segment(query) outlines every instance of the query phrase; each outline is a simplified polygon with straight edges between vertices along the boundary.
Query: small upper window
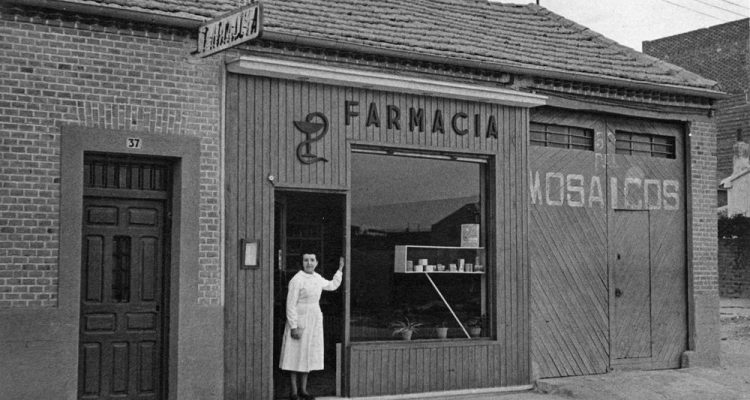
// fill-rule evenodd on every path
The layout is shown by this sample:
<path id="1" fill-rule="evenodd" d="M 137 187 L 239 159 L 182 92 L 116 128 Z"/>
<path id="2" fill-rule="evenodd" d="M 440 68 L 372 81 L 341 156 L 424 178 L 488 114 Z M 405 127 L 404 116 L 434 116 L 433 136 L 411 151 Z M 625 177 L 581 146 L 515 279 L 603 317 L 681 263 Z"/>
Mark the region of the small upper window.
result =
<path id="1" fill-rule="evenodd" d="M 594 151 L 594 130 L 567 126 L 535 123 L 530 123 L 530 141 L 532 145 L 561 148 Z"/>
<path id="2" fill-rule="evenodd" d="M 655 157 L 672 159 L 676 159 L 675 144 L 675 137 L 621 131 L 616 131 L 616 154 L 634 155 Z"/>

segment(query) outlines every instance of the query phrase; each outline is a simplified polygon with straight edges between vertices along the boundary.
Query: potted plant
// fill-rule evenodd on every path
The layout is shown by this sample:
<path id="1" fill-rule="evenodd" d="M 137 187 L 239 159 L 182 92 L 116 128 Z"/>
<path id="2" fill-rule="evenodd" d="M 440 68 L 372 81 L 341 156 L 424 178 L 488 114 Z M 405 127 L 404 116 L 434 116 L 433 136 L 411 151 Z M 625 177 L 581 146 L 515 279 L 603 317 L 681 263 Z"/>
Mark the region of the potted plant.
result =
<path id="1" fill-rule="evenodd" d="M 486 319 L 486 315 L 484 314 L 478 317 L 473 317 L 466 321 L 466 325 L 468 329 L 469 333 L 471 337 L 479 337 L 481 334 L 483 326 L 484 328 L 484 323 Z"/>
<path id="2" fill-rule="evenodd" d="M 440 326 L 438 326 L 434 329 L 436 329 L 437 337 L 440 339 L 446 339 L 447 337 L 448 328 L 445 321 L 442 321 Z"/>
<path id="3" fill-rule="evenodd" d="M 418 327 L 422 325 L 421 323 L 417 322 L 410 321 L 407 316 L 400 320 L 396 321 L 391 324 L 391 326 L 393 329 L 393 336 L 400 336 L 404 340 L 410 340 L 414 332 L 418 331 Z"/>

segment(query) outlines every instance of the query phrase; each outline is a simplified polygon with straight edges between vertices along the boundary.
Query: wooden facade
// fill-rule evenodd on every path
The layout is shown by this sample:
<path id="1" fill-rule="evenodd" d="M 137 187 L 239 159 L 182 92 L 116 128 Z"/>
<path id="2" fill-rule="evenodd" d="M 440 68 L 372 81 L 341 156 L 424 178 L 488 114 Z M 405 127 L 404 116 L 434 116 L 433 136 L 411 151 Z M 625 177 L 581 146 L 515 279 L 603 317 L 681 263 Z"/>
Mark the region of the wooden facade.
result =
<path id="1" fill-rule="evenodd" d="M 591 150 L 530 146 L 529 167 L 531 203 L 530 218 L 532 345 L 532 357 L 541 378 L 602 373 L 619 368 L 675 368 L 680 366 L 680 355 L 687 349 L 686 288 L 686 227 L 684 129 L 681 124 L 632 119 L 543 108 L 533 112 L 532 122 L 556 126 L 583 128 L 593 132 L 593 145 Z M 654 137 L 671 145 L 646 147 L 641 144 L 631 155 L 623 148 L 632 134 L 638 137 Z M 665 155 L 659 151 L 670 146 L 673 154 Z"/>
<path id="2" fill-rule="evenodd" d="M 353 396 L 403 393 L 529 384 L 530 375 L 530 344 L 528 242 L 528 199 L 526 170 L 528 109 L 476 102 L 235 74 L 227 75 L 226 125 L 226 267 L 225 394 L 226 399 L 267 398 L 273 390 L 273 315 L 274 190 L 295 189 L 348 193 L 351 147 L 396 149 L 420 152 L 437 152 L 488 157 L 490 191 L 494 201 L 488 208 L 488 220 L 493 226 L 488 253 L 493 338 L 489 340 L 352 343 L 348 341 L 346 323 L 343 334 L 343 394 Z M 326 115 L 328 122 L 327 135 L 311 145 L 311 151 L 328 161 L 305 164 L 298 159 L 298 148 L 306 137 L 293 124 L 316 112 Z M 260 240 L 260 269 L 239 269 L 239 239 Z M 411 109 L 424 111 L 424 129 L 410 123 Z M 349 298 L 349 268 L 357 268 L 355 259 L 345 269 L 345 299 Z M 444 131 L 434 129 L 435 114 L 444 115 Z M 371 122 L 372 106 L 379 112 L 379 125 Z M 451 120 L 459 113 L 458 130 L 469 129 L 459 135 Z"/>

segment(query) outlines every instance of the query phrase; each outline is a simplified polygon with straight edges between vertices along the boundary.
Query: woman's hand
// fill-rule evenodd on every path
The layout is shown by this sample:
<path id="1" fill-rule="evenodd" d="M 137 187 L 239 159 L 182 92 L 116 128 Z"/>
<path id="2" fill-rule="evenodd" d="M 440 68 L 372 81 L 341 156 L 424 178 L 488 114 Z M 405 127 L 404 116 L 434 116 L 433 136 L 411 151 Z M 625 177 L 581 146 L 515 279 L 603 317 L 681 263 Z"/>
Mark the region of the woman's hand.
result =
<path id="1" fill-rule="evenodd" d="M 290 334 L 293 339 L 300 339 L 302 335 L 302 329 L 300 328 L 292 328 Z"/>
<path id="2" fill-rule="evenodd" d="M 345 258 L 340 256 L 339 265 L 338 271 L 342 271 L 345 265 Z"/>

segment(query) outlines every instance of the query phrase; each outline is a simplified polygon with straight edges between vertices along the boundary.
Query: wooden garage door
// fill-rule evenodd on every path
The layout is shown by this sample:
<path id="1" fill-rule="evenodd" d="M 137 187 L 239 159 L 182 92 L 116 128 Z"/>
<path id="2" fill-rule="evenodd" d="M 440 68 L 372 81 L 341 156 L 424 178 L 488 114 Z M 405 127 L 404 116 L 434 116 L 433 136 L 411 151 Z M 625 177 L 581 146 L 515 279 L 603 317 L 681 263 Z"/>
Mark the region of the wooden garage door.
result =
<path id="1" fill-rule="evenodd" d="M 676 368 L 680 366 L 680 358 L 687 345 L 686 292 L 686 242 L 684 137 L 679 124 L 609 118 L 607 124 L 609 166 L 608 171 L 610 198 L 608 222 L 610 235 L 608 253 L 610 268 L 610 321 L 612 340 L 612 367 L 663 368 Z M 623 251 L 631 248 L 630 256 L 625 257 Z M 645 305 L 645 297 L 650 299 L 650 308 Z M 650 280 L 646 283 L 645 275 L 650 275 Z"/>
<path id="2" fill-rule="evenodd" d="M 606 259 L 607 221 L 606 171 L 603 159 L 605 152 L 603 123 L 597 120 L 584 121 L 567 113 L 548 112 L 543 115 L 535 114 L 531 128 L 532 145 L 529 149 L 530 189 L 531 198 L 530 217 L 530 241 L 532 321 L 532 357 L 542 377 L 585 375 L 606 372 L 609 362 L 608 299 Z"/>
<path id="3" fill-rule="evenodd" d="M 680 125 L 546 109 L 534 111 L 530 134 L 532 142 L 529 150 L 530 230 L 532 325 L 532 359 L 541 377 L 594 374 L 625 366 L 640 368 L 676 368 L 687 341 L 686 302 L 685 217 L 683 136 Z M 593 143 L 583 144 L 593 134 Z"/>

